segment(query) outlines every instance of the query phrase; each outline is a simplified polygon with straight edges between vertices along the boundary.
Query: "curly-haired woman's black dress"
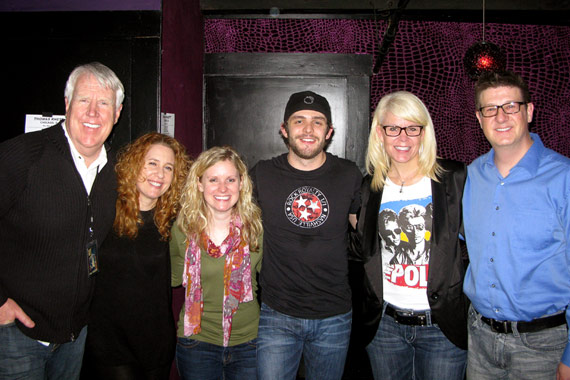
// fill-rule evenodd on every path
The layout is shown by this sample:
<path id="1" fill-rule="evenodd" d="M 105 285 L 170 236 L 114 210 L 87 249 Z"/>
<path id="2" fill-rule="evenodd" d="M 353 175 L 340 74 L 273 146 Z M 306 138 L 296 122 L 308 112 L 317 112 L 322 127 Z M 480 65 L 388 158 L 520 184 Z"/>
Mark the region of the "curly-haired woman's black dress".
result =
<path id="1" fill-rule="evenodd" d="M 90 378 L 139 379 L 167 379 L 174 354 L 176 334 L 171 304 L 170 269 L 169 245 L 167 241 L 163 241 L 153 220 L 153 210 L 140 213 L 145 224 L 140 227 L 136 238 L 119 237 L 113 233 L 105 241 L 100 249 L 99 260 L 99 269 L 89 322 L 83 375 L 88 373 Z"/>

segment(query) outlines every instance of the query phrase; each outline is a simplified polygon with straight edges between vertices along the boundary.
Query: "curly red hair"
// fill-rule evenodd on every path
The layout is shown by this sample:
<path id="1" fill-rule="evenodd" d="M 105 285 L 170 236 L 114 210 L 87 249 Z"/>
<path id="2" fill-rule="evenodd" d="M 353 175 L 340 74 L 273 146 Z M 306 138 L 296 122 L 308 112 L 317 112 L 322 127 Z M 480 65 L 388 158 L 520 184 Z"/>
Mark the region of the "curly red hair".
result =
<path id="1" fill-rule="evenodd" d="M 139 192 L 136 186 L 139 175 L 144 165 L 144 157 L 152 145 L 159 144 L 169 147 L 174 151 L 175 161 L 172 183 L 169 188 L 157 201 L 154 213 L 154 221 L 163 240 L 167 240 L 170 236 L 171 225 L 179 210 L 180 206 L 179 199 L 189 170 L 190 160 L 183 145 L 173 138 L 156 132 L 143 135 L 120 151 L 118 157 L 118 162 L 115 167 L 118 185 L 117 190 L 116 213 L 114 224 L 114 229 L 118 236 L 126 236 L 133 239 L 137 236 L 139 227 L 143 224 L 140 214 L 139 205 Z"/>

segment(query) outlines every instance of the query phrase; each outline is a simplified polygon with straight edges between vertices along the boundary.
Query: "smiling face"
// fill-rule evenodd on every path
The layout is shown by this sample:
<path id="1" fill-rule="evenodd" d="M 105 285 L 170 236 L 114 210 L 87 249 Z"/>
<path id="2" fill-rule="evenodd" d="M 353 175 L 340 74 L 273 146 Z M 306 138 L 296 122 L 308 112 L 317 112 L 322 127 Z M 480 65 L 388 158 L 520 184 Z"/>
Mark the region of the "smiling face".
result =
<path id="1" fill-rule="evenodd" d="M 199 180 L 198 184 L 198 188 L 203 194 L 204 200 L 209 210 L 210 214 L 231 214 L 233 208 L 238 201 L 240 191 L 242 187 L 242 182 L 238 170 L 231 161 L 225 160 L 218 162 L 207 169 Z"/>
<path id="2" fill-rule="evenodd" d="M 332 127 L 329 128 L 326 117 L 321 112 L 310 110 L 301 110 L 292 114 L 287 121 L 287 123 L 281 126 L 281 133 L 287 139 L 290 153 L 301 159 L 308 160 L 312 159 L 324 153 L 324 148 L 333 131 Z"/>
<path id="3" fill-rule="evenodd" d="M 160 144 L 151 145 L 144 158 L 144 164 L 139 175 L 136 186 L 139 193 L 139 209 L 142 211 L 148 211 L 155 207 L 158 198 L 164 194 L 169 188 L 172 182 L 174 173 L 175 157 L 173 150 L 170 147 Z"/>
<path id="4" fill-rule="evenodd" d="M 417 126 L 418 124 L 401 118 L 396 116 L 390 112 L 386 112 L 380 125 L 376 125 L 377 132 L 387 154 L 393 162 L 402 163 L 400 164 L 416 162 L 419 160 L 419 149 L 425 132 L 422 130 L 420 135 L 413 137 L 407 136 L 406 132 L 402 130 L 399 136 L 393 137 L 387 136 L 382 126 L 398 126 L 404 128 L 410 126 Z"/>
<path id="5" fill-rule="evenodd" d="M 475 113 L 487 139 L 494 149 L 513 149 L 525 151 L 533 144 L 529 134 L 528 124 L 532 121 L 533 113 L 533 104 L 529 103 L 525 105 L 521 105 L 519 113 L 505 114 L 502 109 L 498 109 L 497 115 L 490 117 L 483 117 L 479 111 Z M 523 100 L 521 91 L 518 87 L 500 86 L 502 87 L 489 88 L 481 92 L 479 98 L 479 102 L 482 107 L 489 106 L 496 106 L 511 102 L 518 102 Z"/>
<path id="6" fill-rule="evenodd" d="M 77 80 L 71 101 L 65 98 L 66 112 L 66 119 L 65 123 L 67 131 L 74 146 L 83 157 L 88 167 L 98 156 L 103 144 L 111 132 L 113 126 L 118 120 L 122 108 L 122 104 L 117 109 L 115 103 L 115 91 L 108 88 L 103 88 L 95 77 L 90 74 L 83 74 Z"/>

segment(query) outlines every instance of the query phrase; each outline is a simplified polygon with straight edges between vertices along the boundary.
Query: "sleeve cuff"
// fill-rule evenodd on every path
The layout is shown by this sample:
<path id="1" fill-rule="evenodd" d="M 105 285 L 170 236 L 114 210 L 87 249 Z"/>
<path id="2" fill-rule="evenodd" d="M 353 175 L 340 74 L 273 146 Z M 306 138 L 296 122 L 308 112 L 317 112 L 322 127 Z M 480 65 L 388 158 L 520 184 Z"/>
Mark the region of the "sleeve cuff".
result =
<path id="1" fill-rule="evenodd" d="M 562 363 L 570 367 L 570 345 L 567 344 L 567 345 L 563 353 L 561 360 Z"/>

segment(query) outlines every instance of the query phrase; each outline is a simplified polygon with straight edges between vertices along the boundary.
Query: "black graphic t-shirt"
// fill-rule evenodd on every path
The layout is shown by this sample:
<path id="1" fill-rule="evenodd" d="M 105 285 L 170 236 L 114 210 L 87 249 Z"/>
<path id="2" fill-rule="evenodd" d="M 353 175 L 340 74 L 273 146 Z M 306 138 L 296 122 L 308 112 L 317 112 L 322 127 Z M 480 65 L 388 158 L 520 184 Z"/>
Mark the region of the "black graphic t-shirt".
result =
<path id="1" fill-rule="evenodd" d="M 264 252 L 260 277 L 262 301 L 279 312 L 296 317 L 311 319 L 324 318 L 348 312 L 351 307 L 350 289 L 348 283 L 347 242 L 348 215 L 356 213 L 360 205 L 360 187 L 362 175 L 354 163 L 327 153 L 327 158 L 322 167 L 312 171 L 301 171 L 294 168 L 287 162 L 287 154 L 259 162 L 251 171 L 255 195 L 262 210 L 264 233 Z"/>

